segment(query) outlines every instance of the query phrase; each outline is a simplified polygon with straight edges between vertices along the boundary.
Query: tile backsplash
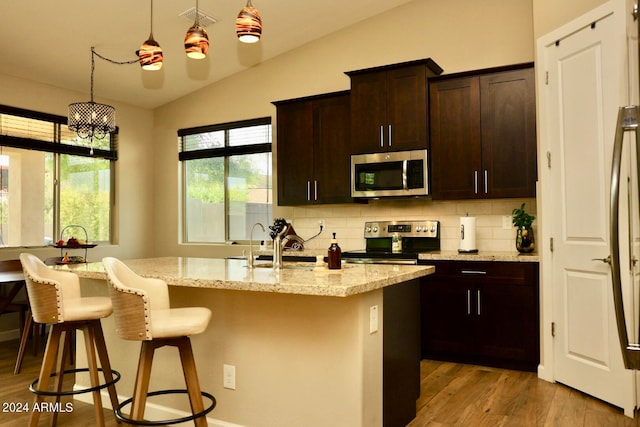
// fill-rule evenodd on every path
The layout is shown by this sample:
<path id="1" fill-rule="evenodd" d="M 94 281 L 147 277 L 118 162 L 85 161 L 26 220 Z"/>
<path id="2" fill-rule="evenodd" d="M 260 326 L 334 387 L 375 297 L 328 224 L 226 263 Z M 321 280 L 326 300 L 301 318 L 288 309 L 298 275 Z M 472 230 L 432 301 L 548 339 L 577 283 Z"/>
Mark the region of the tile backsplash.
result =
<path id="1" fill-rule="evenodd" d="M 329 246 L 332 233 L 336 233 L 338 241 L 343 251 L 363 249 L 365 245 L 363 234 L 365 221 L 392 220 L 439 220 L 441 228 L 441 250 L 456 251 L 459 246 L 459 235 L 460 217 L 467 215 L 476 217 L 476 241 L 479 251 L 506 252 L 515 250 L 515 229 L 511 224 L 511 213 L 514 208 L 519 207 L 524 202 L 528 213 L 536 215 L 536 198 L 528 199 L 507 199 L 444 201 L 434 201 L 423 199 L 397 200 L 390 199 L 371 201 L 367 204 L 329 205 L 287 208 L 283 215 L 291 221 L 297 234 L 306 240 L 319 232 L 319 220 L 324 220 L 324 230 L 319 236 L 305 244 L 305 249 L 323 249 Z M 505 216 L 508 216 L 508 228 L 504 228 Z M 537 218 L 533 224 L 535 232 L 537 226 Z"/>

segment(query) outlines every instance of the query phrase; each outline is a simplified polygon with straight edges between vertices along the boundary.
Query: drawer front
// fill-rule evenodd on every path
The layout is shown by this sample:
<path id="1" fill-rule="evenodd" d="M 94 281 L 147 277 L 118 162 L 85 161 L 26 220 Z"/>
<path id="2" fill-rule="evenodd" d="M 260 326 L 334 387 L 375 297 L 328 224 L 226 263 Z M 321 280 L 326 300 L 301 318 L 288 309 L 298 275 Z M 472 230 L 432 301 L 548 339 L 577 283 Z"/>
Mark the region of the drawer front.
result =
<path id="1" fill-rule="evenodd" d="M 523 282 L 530 281 L 538 277 L 538 263 L 515 262 L 467 261 L 436 261 L 428 264 L 435 265 L 435 273 L 426 278 L 443 278 L 448 277 L 463 278 L 467 277 L 476 279 L 507 280 L 511 282 Z"/>

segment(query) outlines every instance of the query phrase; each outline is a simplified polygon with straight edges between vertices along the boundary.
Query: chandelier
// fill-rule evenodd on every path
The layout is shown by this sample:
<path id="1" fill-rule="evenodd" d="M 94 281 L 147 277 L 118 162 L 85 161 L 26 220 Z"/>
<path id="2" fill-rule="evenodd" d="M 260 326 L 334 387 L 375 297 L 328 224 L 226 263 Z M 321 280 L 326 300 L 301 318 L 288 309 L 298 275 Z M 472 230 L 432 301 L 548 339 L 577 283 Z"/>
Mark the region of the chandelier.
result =
<path id="1" fill-rule="evenodd" d="M 110 105 L 94 102 L 94 82 L 95 60 L 96 56 L 106 61 L 117 64 L 131 64 L 139 62 L 138 59 L 130 61 L 115 61 L 105 57 L 95 52 L 95 48 L 91 46 L 91 66 L 90 89 L 90 100 L 87 102 L 77 102 L 69 105 L 68 114 L 68 120 L 67 124 L 68 128 L 75 132 L 80 139 L 86 139 L 90 141 L 91 151 L 93 155 L 93 143 L 95 139 L 103 139 L 109 134 L 115 130 L 115 108 Z"/>

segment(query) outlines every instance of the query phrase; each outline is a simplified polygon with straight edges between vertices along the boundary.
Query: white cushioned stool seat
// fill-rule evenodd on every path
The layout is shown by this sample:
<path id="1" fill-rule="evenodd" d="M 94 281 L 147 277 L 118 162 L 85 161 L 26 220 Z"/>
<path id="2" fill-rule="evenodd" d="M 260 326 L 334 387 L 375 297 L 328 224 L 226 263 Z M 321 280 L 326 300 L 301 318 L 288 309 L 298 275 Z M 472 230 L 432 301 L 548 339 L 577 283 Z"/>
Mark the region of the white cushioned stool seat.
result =
<path id="1" fill-rule="evenodd" d="M 116 415 L 120 420 L 134 424 L 154 425 L 154 421 L 143 421 L 147 396 L 182 392 L 186 390 L 168 390 L 148 393 L 153 356 L 155 349 L 165 346 L 174 346 L 178 348 L 183 371 L 192 411 L 192 415 L 181 419 L 156 421 L 158 424 L 177 423 L 193 420 L 196 426 L 207 426 L 206 414 L 215 408 L 216 401 L 213 396 L 200 390 L 191 344 L 189 337 L 204 332 L 209 324 L 212 314 L 210 309 L 203 307 L 170 308 L 168 285 L 161 279 L 140 277 L 121 261 L 112 257 L 103 258 L 103 264 L 107 275 L 118 335 L 123 339 L 142 341 L 140 358 L 132 398 L 124 401 L 116 410 Z M 122 415 L 122 408 L 131 404 L 129 417 Z M 205 409 L 202 400 L 203 395 L 211 400 L 211 405 Z"/>
<path id="2" fill-rule="evenodd" d="M 188 307 L 186 308 L 179 308 L 156 310 L 151 310 L 151 333 L 154 338 L 164 338 L 186 336 L 196 335 L 205 331 L 209 323 L 211 316 L 211 310 L 201 307 Z"/>

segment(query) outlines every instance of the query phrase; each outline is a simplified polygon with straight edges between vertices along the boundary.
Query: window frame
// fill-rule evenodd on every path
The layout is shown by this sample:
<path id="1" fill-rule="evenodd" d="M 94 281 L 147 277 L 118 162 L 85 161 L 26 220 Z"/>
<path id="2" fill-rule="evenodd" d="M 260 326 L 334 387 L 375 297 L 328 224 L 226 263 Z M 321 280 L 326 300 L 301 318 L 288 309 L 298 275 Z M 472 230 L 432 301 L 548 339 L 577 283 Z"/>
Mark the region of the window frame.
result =
<path id="1" fill-rule="evenodd" d="M 67 125 L 67 117 L 4 105 L 0 104 L 0 115 L 10 116 L 47 122 L 52 125 L 52 140 L 48 140 L 17 136 L 7 135 L 0 126 L 0 147 L 7 147 L 25 150 L 31 150 L 53 154 L 54 173 L 53 200 L 53 239 L 60 235 L 62 228 L 60 221 L 61 196 L 60 179 L 61 168 L 60 163 L 60 155 L 67 155 L 104 159 L 109 161 L 109 183 L 110 187 L 109 214 L 109 232 L 108 241 L 97 241 L 101 243 L 113 244 L 114 238 L 116 208 L 115 204 L 116 196 L 116 163 L 118 156 L 117 143 L 119 128 L 109 134 L 109 149 L 93 147 L 86 145 L 74 145 L 63 142 L 61 137 L 62 133 L 62 127 Z M 2 249 L 16 248 L 16 246 L 3 246 Z"/>
<path id="2" fill-rule="evenodd" d="M 228 184 L 229 158 L 234 156 L 266 153 L 270 153 L 273 159 L 272 142 L 235 146 L 229 146 L 229 137 L 230 131 L 240 128 L 265 125 L 272 126 L 272 118 L 269 116 L 259 118 L 188 128 L 178 130 L 179 149 L 178 158 L 181 163 L 181 201 L 181 244 L 202 244 L 207 245 L 228 243 L 232 240 L 229 238 L 229 189 Z M 224 242 L 193 242 L 188 240 L 187 207 L 187 181 L 186 177 L 187 169 L 182 162 L 201 159 L 221 157 L 224 159 L 224 189 L 225 193 L 224 200 Z M 216 132 L 224 130 L 224 147 L 189 150 L 185 145 L 185 137 L 205 133 Z M 233 240 L 233 243 L 247 244 L 250 240 Z M 273 192 L 273 173 L 271 187 Z M 273 205 L 274 198 L 272 194 L 271 200 Z"/>

